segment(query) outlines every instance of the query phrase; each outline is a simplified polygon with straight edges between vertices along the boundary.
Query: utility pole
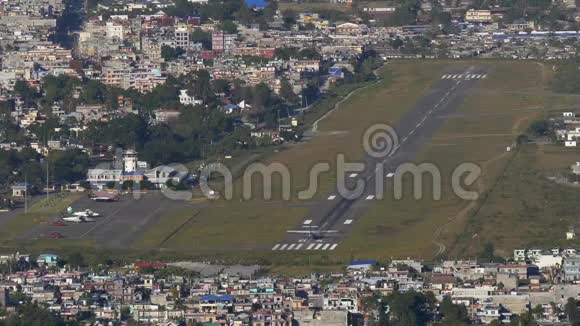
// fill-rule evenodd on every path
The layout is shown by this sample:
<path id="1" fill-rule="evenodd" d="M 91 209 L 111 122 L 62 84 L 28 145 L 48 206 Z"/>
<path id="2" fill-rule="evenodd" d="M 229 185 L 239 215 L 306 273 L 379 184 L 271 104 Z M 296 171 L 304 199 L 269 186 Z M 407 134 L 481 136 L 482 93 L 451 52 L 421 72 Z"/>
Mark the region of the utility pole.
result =
<path id="1" fill-rule="evenodd" d="M 24 193 L 24 200 L 25 210 L 25 214 L 27 214 L 28 208 L 27 204 L 28 190 L 27 177 L 27 173 L 25 173 L 25 177 L 24 188 L 25 188 Z"/>
<path id="2" fill-rule="evenodd" d="M 48 206 L 49 198 L 49 154 L 50 150 L 47 154 L 46 159 L 46 194 L 47 204 Z"/>

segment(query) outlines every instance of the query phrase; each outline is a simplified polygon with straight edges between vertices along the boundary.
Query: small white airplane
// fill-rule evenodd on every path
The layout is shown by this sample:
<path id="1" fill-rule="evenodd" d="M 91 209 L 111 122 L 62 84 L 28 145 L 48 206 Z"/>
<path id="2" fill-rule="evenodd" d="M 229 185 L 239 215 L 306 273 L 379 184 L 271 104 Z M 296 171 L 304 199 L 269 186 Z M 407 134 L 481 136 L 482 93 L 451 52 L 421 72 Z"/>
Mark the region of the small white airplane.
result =
<path id="1" fill-rule="evenodd" d="M 72 216 L 87 217 L 98 217 L 101 215 L 89 209 L 87 209 L 83 211 L 73 212 L 75 211 L 71 208 L 73 207 L 68 207 L 67 211 L 68 213 L 74 215 Z"/>
<path id="2" fill-rule="evenodd" d="M 310 237 L 314 239 L 321 239 L 325 237 L 331 237 L 336 235 L 340 232 L 337 230 L 320 230 L 322 231 L 316 230 L 287 230 L 286 233 L 306 234 Z"/>
<path id="3" fill-rule="evenodd" d="M 71 217 L 66 217 L 62 218 L 63 221 L 77 223 L 92 222 L 96 221 L 93 219 L 88 217 L 78 216 L 69 216 Z"/>
<path id="4" fill-rule="evenodd" d="M 99 196 L 95 197 L 91 197 L 91 199 L 97 202 L 112 202 L 119 201 L 119 197 L 117 196 Z"/>

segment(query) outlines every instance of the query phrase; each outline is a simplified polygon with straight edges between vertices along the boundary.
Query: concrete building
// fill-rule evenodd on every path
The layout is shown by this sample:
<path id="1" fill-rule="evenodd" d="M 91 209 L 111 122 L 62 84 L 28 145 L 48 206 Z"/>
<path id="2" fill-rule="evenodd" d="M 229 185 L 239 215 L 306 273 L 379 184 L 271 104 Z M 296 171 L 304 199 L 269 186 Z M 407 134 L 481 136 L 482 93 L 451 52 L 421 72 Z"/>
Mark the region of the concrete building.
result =
<path id="1" fill-rule="evenodd" d="M 216 54 L 230 55 L 235 49 L 235 40 L 237 36 L 236 34 L 227 34 L 219 31 L 212 33 L 212 51 Z"/>
<path id="2" fill-rule="evenodd" d="M 572 256 L 564 258 L 563 263 L 563 278 L 565 281 L 572 282 L 580 281 L 580 256 Z"/>
<path id="3" fill-rule="evenodd" d="M 466 22 L 475 23 L 490 23 L 492 22 L 492 18 L 491 11 L 489 10 L 477 10 L 471 9 L 466 12 L 465 16 L 465 20 Z"/>
<path id="4" fill-rule="evenodd" d="M 179 99 L 180 103 L 184 105 L 202 105 L 204 101 L 200 100 L 196 100 L 195 97 L 188 94 L 187 90 L 180 90 Z"/>
<path id="5" fill-rule="evenodd" d="M 187 49 L 190 47 L 191 43 L 189 37 L 190 33 L 188 29 L 184 26 L 180 26 L 175 29 L 174 34 L 174 41 L 175 47 L 178 47 L 183 49 Z"/>

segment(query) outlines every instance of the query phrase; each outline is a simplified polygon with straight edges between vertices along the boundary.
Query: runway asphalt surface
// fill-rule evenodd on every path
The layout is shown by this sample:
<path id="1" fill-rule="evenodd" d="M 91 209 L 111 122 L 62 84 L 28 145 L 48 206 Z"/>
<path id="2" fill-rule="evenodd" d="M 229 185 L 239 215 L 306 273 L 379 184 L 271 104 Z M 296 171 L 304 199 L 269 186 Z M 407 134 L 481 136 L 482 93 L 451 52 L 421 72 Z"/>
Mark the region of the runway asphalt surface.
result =
<path id="1" fill-rule="evenodd" d="M 390 125 L 395 129 L 398 141 L 392 152 L 377 158 L 367 155 L 360 161 L 365 162 L 366 169 L 361 172 L 347 172 L 345 178 L 347 188 L 354 189 L 357 181 L 364 181 L 366 185 L 361 195 L 352 199 L 342 197 L 338 190 L 325 196 L 326 200 L 311 208 L 300 224 L 289 230 L 285 238 L 272 246 L 271 250 L 278 251 L 303 250 L 310 251 L 331 251 L 339 247 L 342 240 L 357 222 L 357 220 L 374 200 L 377 200 L 375 188 L 378 175 L 384 183 L 385 196 L 392 196 L 392 177 L 387 177 L 402 163 L 413 162 L 423 143 L 428 139 L 441 127 L 445 120 L 441 117 L 455 112 L 462 103 L 463 99 L 471 89 L 477 86 L 478 82 L 487 77 L 488 71 L 478 65 L 464 69 L 449 69 L 440 78 L 418 102 L 412 110 L 408 112 L 394 125 L 387 121 L 383 122 Z M 380 169 L 379 163 L 384 164 L 384 169 Z"/>
<path id="2" fill-rule="evenodd" d="M 123 195 L 118 202 L 96 202 L 86 197 L 75 202 L 71 207 L 76 211 L 81 211 L 89 209 L 100 214 L 100 217 L 95 217 L 93 222 L 76 223 L 70 222 L 65 222 L 66 226 L 54 226 L 49 223 L 37 225 L 20 236 L 21 239 L 39 239 L 43 233 L 58 232 L 66 239 L 79 240 L 91 240 L 99 247 L 122 248 L 129 248 L 135 241 L 140 239 L 146 229 L 160 221 L 164 216 L 168 216 L 173 211 L 177 211 L 189 207 L 193 207 L 190 202 L 186 201 L 171 200 L 167 198 L 160 192 L 142 194 L 140 199 L 135 199 L 130 195 Z M 49 217 L 49 221 L 60 221 L 61 214 Z M 64 211 L 62 216 L 71 216 Z"/>

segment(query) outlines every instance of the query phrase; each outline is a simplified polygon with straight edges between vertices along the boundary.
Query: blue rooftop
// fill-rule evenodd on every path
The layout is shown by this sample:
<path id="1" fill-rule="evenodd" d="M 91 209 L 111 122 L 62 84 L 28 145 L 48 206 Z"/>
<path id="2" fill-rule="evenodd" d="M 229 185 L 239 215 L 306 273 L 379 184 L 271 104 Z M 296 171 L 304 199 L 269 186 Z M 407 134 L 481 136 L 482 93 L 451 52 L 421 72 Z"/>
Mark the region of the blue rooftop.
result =
<path id="1" fill-rule="evenodd" d="M 222 302 L 233 302 L 233 296 L 229 295 L 204 295 L 203 297 L 202 295 L 201 301 L 205 301 Z"/>
<path id="2" fill-rule="evenodd" d="M 266 4 L 265 0 L 247 0 L 245 1 L 248 7 L 251 8 L 255 7 L 258 8 L 263 8 L 267 5 Z"/>
<path id="3" fill-rule="evenodd" d="M 142 176 L 144 175 L 144 171 L 134 171 L 130 172 L 123 172 L 122 176 Z"/>

